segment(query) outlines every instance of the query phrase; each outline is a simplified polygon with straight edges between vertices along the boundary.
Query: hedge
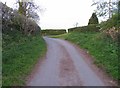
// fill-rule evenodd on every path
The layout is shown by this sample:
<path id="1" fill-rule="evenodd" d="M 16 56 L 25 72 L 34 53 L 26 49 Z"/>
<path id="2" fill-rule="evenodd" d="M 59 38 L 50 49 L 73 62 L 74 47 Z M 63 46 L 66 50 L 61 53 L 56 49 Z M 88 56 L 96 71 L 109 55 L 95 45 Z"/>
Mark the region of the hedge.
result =
<path id="1" fill-rule="evenodd" d="M 64 29 L 65 30 L 61 29 L 62 30 L 58 29 L 60 30 L 55 29 L 57 30 L 50 29 L 46 29 L 48 30 L 41 30 L 43 36 L 44 35 L 57 35 L 66 33 L 66 30 Z"/>
<path id="2" fill-rule="evenodd" d="M 12 31 L 17 30 L 21 32 L 26 35 L 33 35 L 40 34 L 41 29 L 37 23 L 32 19 L 30 19 L 24 16 L 19 14 L 16 10 L 14 10 L 6 5 L 7 4 L 3 4 L 1 1 L 0 4 L 2 7 L 3 8 L 0 8 L 1 11 L 2 9 L 2 14 L 1 12 L 2 16 L 2 21 L 0 18 L 0 20 L 2 23 L 2 33 L 6 33 L 4 34 L 8 33 L 11 34 L 8 32 L 14 32 Z"/>
<path id="3" fill-rule="evenodd" d="M 100 27 L 99 27 L 96 25 L 92 25 L 94 24 L 86 26 L 71 28 L 67 30 L 69 31 L 67 32 L 77 32 L 75 31 L 80 32 L 99 32 Z"/>

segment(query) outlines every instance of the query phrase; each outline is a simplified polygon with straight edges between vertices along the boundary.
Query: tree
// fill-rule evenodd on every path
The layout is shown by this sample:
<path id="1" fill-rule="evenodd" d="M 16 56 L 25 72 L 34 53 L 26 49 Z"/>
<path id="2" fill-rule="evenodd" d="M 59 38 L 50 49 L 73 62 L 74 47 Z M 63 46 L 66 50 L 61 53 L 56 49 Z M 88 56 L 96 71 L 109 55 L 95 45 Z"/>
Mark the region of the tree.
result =
<path id="1" fill-rule="evenodd" d="M 89 20 L 88 25 L 93 24 L 98 24 L 99 23 L 98 20 L 96 13 L 95 14 L 94 12 Z"/>
<path id="2" fill-rule="evenodd" d="M 93 0 L 93 2 L 92 6 L 96 5 L 97 9 L 95 11 L 99 17 L 104 17 L 105 19 L 108 15 L 110 19 L 112 16 L 112 15 L 116 9 L 117 7 L 117 0 L 112 0 L 114 1 L 108 0 L 103 0 L 105 1 L 101 0 Z"/>
<path id="3" fill-rule="evenodd" d="M 26 2 L 19 1 L 18 4 L 19 2 L 19 9 L 18 10 L 19 14 L 21 14 L 25 16 L 26 16 Z"/>
<path id="4" fill-rule="evenodd" d="M 24 31 L 25 32 L 23 33 L 28 34 L 28 32 L 33 32 L 29 30 L 30 28 L 29 27 L 31 22 L 33 21 L 34 24 L 34 21 L 37 22 L 39 21 L 39 15 L 37 14 L 37 10 L 40 10 L 39 6 L 36 5 L 33 1 L 34 0 L 31 0 L 31 2 L 28 1 L 28 2 L 25 0 L 18 0 L 17 2 L 19 6 L 18 10 L 19 14 L 20 14 L 26 17 L 23 21 L 24 24 L 23 25 L 24 29 L 23 27 Z M 29 19 L 31 19 L 31 21 L 29 22 L 28 18 Z M 24 18 L 23 16 L 22 18 Z M 28 19 L 26 19 L 27 17 Z M 20 20 L 20 19 L 19 18 L 19 20 Z M 32 24 L 31 23 L 31 25 L 32 25 Z M 34 30 L 33 29 L 33 31 L 34 31 Z"/>
<path id="5" fill-rule="evenodd" d="M 35 20 L 36 21 L 40 20 L 39 19 L 39 15 L 37 14 L 37 10 L 40 10 L 39 6 L 36 5 L 33 1 L 29 2 L 27 2 L 24 0 L 18 0 L 17 2 L 19 5 L 18 12 L 23 15 L 27 17 L 27 18 L 31 18 Z"/>
<path id="6" fill-rule="evenodd" d="M 76 28 L 78 26 L 78 22 L 76 22 L 75 25 Z"/>

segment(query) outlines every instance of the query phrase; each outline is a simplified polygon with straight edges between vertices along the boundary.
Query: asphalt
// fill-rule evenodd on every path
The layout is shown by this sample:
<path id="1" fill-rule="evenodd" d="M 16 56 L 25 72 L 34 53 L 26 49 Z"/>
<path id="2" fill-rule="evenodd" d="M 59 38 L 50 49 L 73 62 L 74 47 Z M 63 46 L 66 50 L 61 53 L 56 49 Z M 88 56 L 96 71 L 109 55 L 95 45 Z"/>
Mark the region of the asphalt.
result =
<path id="1" fill-rule="evenodd" d="M 29 86 L 105 86 L 107 85 L 99 75 L 89 66 L 81 55 L 81 54 L 74 46 L 74 45 L 64 40 L 52 38 L 46 37 L 44 37 L 45 40 L 47 44 L 47 51 L 46 55 L 44 59 L 40 65 L 38 65 L 37 70 L 33 76 L 29 81 L 27 84 Z"/>

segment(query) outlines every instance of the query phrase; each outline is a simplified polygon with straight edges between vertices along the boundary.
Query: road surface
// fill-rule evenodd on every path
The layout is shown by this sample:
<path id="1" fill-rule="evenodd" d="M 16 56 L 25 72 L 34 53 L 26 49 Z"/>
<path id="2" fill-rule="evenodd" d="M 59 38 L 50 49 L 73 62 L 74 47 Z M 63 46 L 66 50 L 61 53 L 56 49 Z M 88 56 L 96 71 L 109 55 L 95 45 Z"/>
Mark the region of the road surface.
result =
<path id="1" fill-rule="evenodd" d="M 30 79 L 27 84 L 29 86 L 105 86 L 109 84 L 106 84 L 104 80 L 99 76 L 97 72 L 93 70 L 89 64 L 85 61 L 81 54 L 74 46 L 74 45 L 64 40 L 52 38 L 44 37 L 45 40 L 47 44 L 47 52 L 44 60 L 38 65 L 36 70 L 33 75 Z"/>

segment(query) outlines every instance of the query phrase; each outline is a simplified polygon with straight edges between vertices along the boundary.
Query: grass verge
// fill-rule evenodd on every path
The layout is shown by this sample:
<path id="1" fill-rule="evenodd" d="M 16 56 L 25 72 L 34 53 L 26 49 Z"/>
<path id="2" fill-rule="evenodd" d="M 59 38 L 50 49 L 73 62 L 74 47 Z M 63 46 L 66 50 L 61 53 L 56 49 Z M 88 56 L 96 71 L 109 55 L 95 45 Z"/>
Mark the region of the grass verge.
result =
<path id="1" fill-rule="evenodd" d="M 82 48 L 87 50 L 94 58 L 95 64 L 98 64 L 96 65 L 104 69 L 113 79 L 117 80 L 119 79 L 120 81 L 120 78 L 118 78 L 118 63 L 119 65 L 118 61 L 117 48 L 118 50 L 117 43 L 118 42 L 114 42 L 110 37 L 108 37 L 101 33 L 85 33 L 74 32 L 66 34 L 55 36 L 53 37 L 56 38 L 60 38 L 71 41 L 72 42 L 78 45 Z"/>
<path id="2" fill-rule="evenodd" d="M 26 78 L 30 73 L 32 70 L 32 69 L 39 59 L 41 57 L 45 54 L 46 50 L 46 46 L 45 42 L 42 37 L 38 36 L 34 36 L 24 37 L 19 36 L 18 40 L 17 38 L 14 39 L 9 37 L 12 37 L 7 35 L 4 36 L 3 34 L 3 45 L 2 60 L 3 60 L 2 63 L 2 85 L 5 86 L 21 86 L 25 85 L 26 79 Z M 8 43 L 10 44 L 7 44 Z"/>

